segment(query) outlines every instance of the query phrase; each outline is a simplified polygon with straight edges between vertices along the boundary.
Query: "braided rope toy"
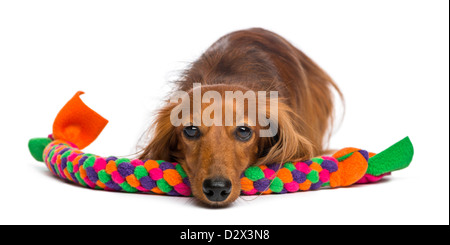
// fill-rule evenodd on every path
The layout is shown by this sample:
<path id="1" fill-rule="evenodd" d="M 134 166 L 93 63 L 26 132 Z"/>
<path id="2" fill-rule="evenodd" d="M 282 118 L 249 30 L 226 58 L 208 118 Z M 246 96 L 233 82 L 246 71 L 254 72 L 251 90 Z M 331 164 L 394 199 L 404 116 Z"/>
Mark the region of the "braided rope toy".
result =
<path id="1" fill-rule="evenodd" d="M 28 146 L 31 154 L 38 161 L 44 162 L 50 171 L 58 177 L 83 186 L 110 191 L 139 192 L 182 196 L 191 196 L 190 182 L 186 173 L 180 164 L 159 160 L 145 160 L 111 157 L 106 158 L 80 151 L 94 141 L 106 125 L 109 122 L 84 104 L 79 97 L 84 92 L 77 92 L 73 98 L 66 104 L 58 114 L 53 125 L 53 134 L 46 138 L 34 138 L 29 141 Z M 410 138 L 406 137 L 378 154 L 372 153 L 356 148 L 345 148 L 330 156 L 324 156 L 316 157 L 304 162 L 290 162 L 282 164 L 275 163 L 267 165 L 251 166 L 241 174 L 241 193 L 245 195 L 280 193 L 314 190 L 327 186 L 333 188 L 355 184 L 375 182 L 394 171 L 408 167 L 412 159 L 414 151 Z"/>

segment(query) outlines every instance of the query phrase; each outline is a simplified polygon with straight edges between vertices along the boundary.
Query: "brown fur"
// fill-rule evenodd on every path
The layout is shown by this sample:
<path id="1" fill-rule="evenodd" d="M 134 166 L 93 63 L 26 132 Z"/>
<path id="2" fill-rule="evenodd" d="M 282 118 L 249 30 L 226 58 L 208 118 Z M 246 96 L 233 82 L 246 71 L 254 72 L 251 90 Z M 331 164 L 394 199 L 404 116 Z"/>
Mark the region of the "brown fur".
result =
<path id="1" fill-rule="evenodd" d="M 185 72 L 176 84 L 176 90 L 188 91 L 192 96 L 192 83 L 202 83 L 202 93 L 209 90 L 217 91 L 223 95 L 225 91 L 279 91 L 278 116 L 279 130 L 276 136 L 272 138 L 259 137 L 257 133 L 260 126 L 251 127 L 255 133 L 248 142 L 237 141 L 233 136 L 234 126 L 199 126 L 203 137 L 194 141 L 185 139 L 182 134 L 183 127 L 174 127 L 170 122 L 170 112 L 178 104 L 170 102 L 160 110 L 155 121 L 153 136 L 140 158 L 145 159 L 162 159 L 181 163 L 190 178 L 193 195 L 203 202 L 212 205 L 225 205 L 234 201 L 240 195 L 240 175 L 249 165 L 302 160 L 325 153 L 325 141 L 333 116 L 333 88 L 342 96 L 339 90 L 330 77 L 307 56 L 279 35 L 263 29 L 256 28 L 234 32 L 224 36 L 217 41 L 197 60 Z M 232 192 L 224 202 L 214 203 L 208 200 L 203 193 L 202 184 L 205 178 L 224 176 L 232 181 Z M 208 105 L 202 104 L 202 110 Z"/>

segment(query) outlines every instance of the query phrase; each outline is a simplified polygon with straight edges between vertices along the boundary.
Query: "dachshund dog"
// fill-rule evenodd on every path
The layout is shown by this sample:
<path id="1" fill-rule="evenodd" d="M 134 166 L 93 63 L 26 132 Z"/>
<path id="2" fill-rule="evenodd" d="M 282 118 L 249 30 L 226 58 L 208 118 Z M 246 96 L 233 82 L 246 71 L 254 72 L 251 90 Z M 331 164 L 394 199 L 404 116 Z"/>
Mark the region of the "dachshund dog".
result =
<path id="1" fill-rule="evenodd" d="M 151 139 L 139 159 L 159 159 L 180 163 L 185 170 L 189 178 L 193 195 L 202 202 L 212 206 L 224 206 L 233 202 L 240 194 L 240 177 L 244 170 L 252 165 L 305 160 L 314 156 L 324 154 L 333 118 L 333 89 L 342 98 L 342 94 L 331 78 L 317 65 L 312 60 L 282 37 L 272 32 L 258 28 L 233 32 L 223 36 L 210 47 L 194 62 L 190 66 L 175 83 L 176 91 L 183 91 L 189 95 L 188 107 L 191 114 L 181 125 L 173 125 L 171 118 L 173 110 L 180 105 L 179 100 L 172 100 L 159 110 L 154 123 Z M 277 114 L 276 121 L 270 121 L 268 125 L 276 125 L 276 131 L 269 137 L 261 137 L 260 131 L 268 126 L 260 121 L 250 122 L 248 116 L 240 119 L 235 115 L 236 120 L 232 124 L 218 125 L 193 124 L 194 115 L 204 113 L 212 103 L 203 100 L 200 107 L 194 107 L 196 89 L 193 84 L 201 84 L 201 91 L 196 92 L 203 95 L 210 90 L 224 98 L 229 91 L 246 93 L 250 91 L 277 92 Z M 232 106 L 234 115 L 238 110 L 234 100 L 225 100 L 224 106 Z M 224 110 L 214 110 L 212 116 L 219 116 Z M 248 99 L 243 108 L 248 113 L 249 104 Z M 265 117 L 271 109 L 266 106 Z"/>

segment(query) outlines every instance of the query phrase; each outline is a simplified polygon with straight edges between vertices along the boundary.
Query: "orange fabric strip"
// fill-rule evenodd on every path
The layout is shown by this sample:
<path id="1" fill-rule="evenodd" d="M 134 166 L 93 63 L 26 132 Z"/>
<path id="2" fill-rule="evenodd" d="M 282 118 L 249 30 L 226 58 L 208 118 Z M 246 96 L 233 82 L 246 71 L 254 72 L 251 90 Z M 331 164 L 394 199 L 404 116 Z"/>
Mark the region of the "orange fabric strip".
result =
<path id="1" fill-rule="evenodd" d="M 80 99 L 80 95 L 84 94 L 84 92 L 78 91 L 66 104 L 59 112 L 53 124 L 53 136 L 55 140 L 61 140 L 68 141 L 75 144 L 80 150 L 86 147 L 94 141 L 102 131 L 109 121 L 107 120 L 90 108 Z"/>

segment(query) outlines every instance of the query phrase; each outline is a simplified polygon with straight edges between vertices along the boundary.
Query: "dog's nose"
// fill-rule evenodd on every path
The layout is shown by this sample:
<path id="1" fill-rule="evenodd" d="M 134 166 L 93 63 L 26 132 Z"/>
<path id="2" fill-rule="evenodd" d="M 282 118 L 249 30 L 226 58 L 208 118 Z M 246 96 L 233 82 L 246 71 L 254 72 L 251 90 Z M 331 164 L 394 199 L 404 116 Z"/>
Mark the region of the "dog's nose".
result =
<path id="1" fill-rule="evenodd" d="M 203 183 L 203 191 L 208 200 L 212 201 L 221 202 L 225 200 L 229 195 L 231 191 L 232 185 L 230 180 L 223 178 L 209 178 L 211 179 L 206 179 Z"/>

